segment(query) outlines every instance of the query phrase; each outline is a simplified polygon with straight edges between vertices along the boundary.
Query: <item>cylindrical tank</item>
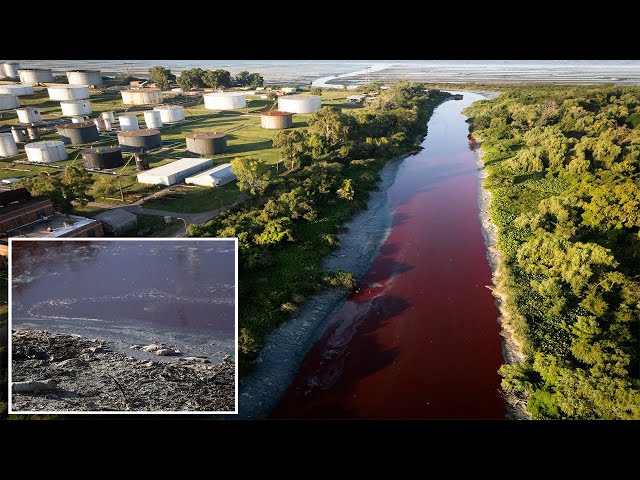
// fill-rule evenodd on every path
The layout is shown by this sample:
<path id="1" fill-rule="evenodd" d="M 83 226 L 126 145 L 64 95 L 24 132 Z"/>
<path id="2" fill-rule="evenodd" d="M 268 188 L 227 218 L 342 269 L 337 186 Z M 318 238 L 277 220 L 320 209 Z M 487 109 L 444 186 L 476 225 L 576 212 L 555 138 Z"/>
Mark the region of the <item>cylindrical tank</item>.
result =
<path id="1" fill-rule="evenodd" d="M 21 96 L 34 94 L 33 86 L 29 85 L 23 85 L 18 84 L 14 85 L 0 85 L 0 94 L 12 94 L 17 96 Z"/>
<path id="2" fill-rule="evenodd" d="M 227 145 L 225 133 L 207 132 L 195 132 L 186 135 L 186 140 L 187 150 L 190 152 L 203 155 L 214 155 L 226 152 L 227 150 Z"/>
<path id="3" fill-rule="evenodd" d="M 73 100 L 71 101 L 61 101 L 60 105 L 64 116 L 71 116 L 86 115 L 92 113 L 91 101 L 87 100 Z"/>
<path id="4" fill-rule="evenodd" d="M 160 112 L 155 110 L 149 110 L 144 112 L 144 117 L 146 128 L 155 128 L 153 129 L 161 128 L 163 125 Z"/>
<path id="5" fill-rule="evenodd" d="M 26 107 L 22 108 L 19 108 L 16 110 L 19 122 L 27 124 L 34 123 L 42 121 L 41 113 L 39 108 L 31 107 Z"/>
<path id="6" fill-rule="evenodd" d="M 6 110 L 18 108 L 20 104 L 17 96 L 13 94 L 0 94 L 0 110 Z"/>
<path id="7" fill-rule="evenodd" d="M 27 134 L 29 140 L 38 140 L 40 137 L 38 128 L 33 126 L 27 126 L 26 130 Z"/>
<path id="8" fill-rule="evenodd" d="M 285 96 L 278 97 L 278 110 L 287 112 L 305 114 L 315 112 L 321 108 L 321 97 L 314 95 L 289 95 Z"/>
<path id="9" fill-rule="evenodd" d="M 24 143 L 26 139 L 25 130 L 21 127 L 16 126 L 12 126 L 11 131 L 12 136 L 14 139 L 16 143 Z"/>
<path id="10" fill-rule="evenodd" d="M 161 121 L 164 123 L 170 124 L 179 122 L 185 120 L 185 115 L 183 107 L 178 105 L 162 105 L 164 106 L 154 107 L 154 111 L 160 112 Z"/>
<path id="11" fill-rule="evenodd" d="M 96 117 L 93 121 L 98 131 L 105 131 L 105 126 L 104 119 L 101 117 Z"/>
<path id="12" fill-rule="evenodd" d="M 261 112 L 261 124 L 262 128 L 269 129 L 284 129 L 291 128 L 293 123 L 292 118 L 293 114 L 289 112 L 275 111 L 269 112 Z"/>
<path id="13" fill-rule="evenodd" d="M 144 89 L 139 89 L 125 90 L 121 91 L 122 100 L 125 105 L 144 105 L 162 103 L 162 91 L 158 88 L 146 88 Z"/>
<path id="14" fill-rule="evenodd" d="M 98 140 L 99 136 L 97 128 L 93 122 L 89 121 L 90 122 L 76 123 L 68 123 L 57 126 L 57 129 L 62 141 L 66 144 L 78 145 L 85 144 Z"/>
<path id="15" fill-rule="evenodd" d="M 141 152 L 135 152 L 134 155 L 136 165 L 136 169 L 141 171 L 148 170 L 149 168 L 148 157 L 147 153 Z"/>
<path id="16" fill-rule="evenodd" d="M 292 94 L 296 93 L 297 90 L 296 87 L 284 87 L 280 90 L 284 93 L 287 94 Z"/>
<path id="17" fill-rule="evenodd" d="M 18 78 L 19 75 L 18 70 L 20 65 L 16 62 L 4 62 L 0 67 L 0 73 L 2 77 L 9 78 Z"/>
<path id="18" fill-rule="evenodd" d="M 37 84 L 49 82 L 53 82 L 54 80 L 53 75 L 51 69 L 19 69 L 18 72 L 21 83 L 26 84 Z"/>
<path id="19" fill-rule="evenodd" d="M 13 156 L 18 154 L 18 149 L 14 138 L 11 133 L 0 133 L 0 157 L 8 157 Z"/>
<path id="20" fill-rule="evenodd" d="M 107 131 L 112 131 L 112 122 L 108 119 L 103 118 L 104 126 L 104 130 Z"/>
<path id="21" fill-rule="evenodd" d="M 69 85 L 89 85 L 94 86 L 102 84 L 102 76 L 100 70 L 75 70 L 71 71 L 67 71 L 66 74 L 68 81 Z"/>
<path id="22" fill-rule="evenodd" d="M 69 85 L 56 85 L 54 86 L 47 87 L 48 95 L 51 100 L 60 101 L 77 100 L 86 99 L 90 97 L 87 86 Z"/>
<path id="23" fill-rule="evenodd" d="M 237 109 L 246 107 L 246 97 L 244 93 L 236 92 L 215 92 L 204 95 L 204 104 L 206 109 L 215 110 L 224 110 Z"/>
<path id="24" fill-rule="evenodd" d="M 112 123 L 115 123 L 115 118 L 113 110 L 108 112 L 103 112 L 101 115 L 103 119 L 108 120 Z"/>
<path id="25" fill-rule="evenodd" d="M 31 143 L 25 145 L 25 151 L 30 162 L 43 163 L 50 163 L 67 160 L 68 156 L 63 141 L 44 141 Z"/>
<path id="26" fill-rule="evenodd" d="M 71 118 L 72 123 L 82 123 L 88 120 L 88 117 L 82 116 L 75 116 Z"/>
<path id="27" fill-rule="evenodd" d="M 95 148 L 87 149 L 81 151 L 85 168 L 102 169 L 110 169 L 119 167 L 123 165 L 124 161 L 120 147 L 99 147 Z"/>
<path id="28" fill-rule="evenodd" d="M 139 126 L 137 117 L 133 115 L 125 115 L 117 117 L 120 125 L 120 130 L 123 131 L 138 130 Z"/>
<path id="29" fill-rule="evenodd" d="M 117 134 L 119 144 L 124 152 L 146 151 L 158 148 L 162 145 L 160 131 L 156 129 L 142 129 L 138 130 L 122 131 Z"/>

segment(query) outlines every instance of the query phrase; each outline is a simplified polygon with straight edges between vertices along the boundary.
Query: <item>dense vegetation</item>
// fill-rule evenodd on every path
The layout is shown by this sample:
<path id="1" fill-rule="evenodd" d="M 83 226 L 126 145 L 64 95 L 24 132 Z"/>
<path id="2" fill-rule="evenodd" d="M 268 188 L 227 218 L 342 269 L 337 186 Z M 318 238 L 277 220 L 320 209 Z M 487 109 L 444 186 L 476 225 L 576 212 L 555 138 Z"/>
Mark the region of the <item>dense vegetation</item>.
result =
<path id="1" fill-rule="evenodd" d="M 499 229 L 498 246 L 502 254 L 498 286 L 506 295 L 505 303 L 506 321 L 520 343 L 525 362 L 501 367 L 503 389 L 527 399 L 527 409 L 534 418 L 607 419 L 640 419 L 640 115 L 640 87 L 526 87 L 508 90 L 497 98 L 476 103 L 465 112 L 471 117 L 474 137 L 482 141 L 483 159 L 489 175 L 484 184 L 494 194 L 489 213 Z"/>
<path id="2" fill-rule="evenodd" d="M 238 237 L 240 254 L 239 297 L 241 371 L 246 372 L 262 348 L 265 335 L 293 314 L 308 295 L 324 287 L 352 287 L 356 279 L 348 272 L 325 273 L 321 267 L 321 260 L 337 246 L 339 229 L 357 210 L 366 206 L 368 192 L 376 185 L 379 171 L 388 159 L 416 148 L 418 136 L 425 133 L 427 121 L 434 107 L 449 95 L 441 92 L 426 92 L 421 85 L 401 82 L 379 95 L 369 108 L 345 112 L 335 108 L 325 107 L 312 115 L 308 129 L 288 130 L 277 133 L 273 140 L 289 170 L 286 175 L 278 176 L 258 159 L 237 159 L 232 162 L 239 175 L 239 187 L 253 194 L 250 200 L 202 225 L 189 227 L 190 236 Z"/>

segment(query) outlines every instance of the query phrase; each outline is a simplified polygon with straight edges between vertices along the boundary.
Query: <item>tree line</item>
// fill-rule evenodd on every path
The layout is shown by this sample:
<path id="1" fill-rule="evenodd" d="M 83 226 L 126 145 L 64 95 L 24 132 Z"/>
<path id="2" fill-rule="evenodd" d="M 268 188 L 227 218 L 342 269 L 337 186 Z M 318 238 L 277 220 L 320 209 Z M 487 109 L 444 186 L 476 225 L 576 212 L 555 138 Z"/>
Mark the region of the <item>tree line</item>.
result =
<path id="1" fill-rule="evenodd" d="M 243 372 L 250 368 L 262 347 L 266 335 L 294 313 L 309 295 L 321 288 L 332 287 L 353 287 L 355 278 L 348 272 L 325 273 L 321 267 L 321 260 L 337 246 L 339 228 L 359 209 L 365 207 L 368 193 L 377 183 L 379 170 L 388 159 L 416 148 L 419 135 L 424 133 L 428 119 L 434 107 L 449 95 L 441 92 L 426 92 L 422 85 L 405 82 L 399 82 L 383 93 L 370 108 L 346 111 L 326 106 L 311 116 L 308 128 L 283 130 L 275 134 L 273 143 L 287 169 L 287 175 L 279 176 L 274 168 L 257 158 L 238 158 L 231 161 L 240 188 L 253 194 L 250 200 L 202 225 L 190 225 L 189 236 L 237 237 L 239 246 L 239 275 L 240 367 Z"/>
<path id="2" fill-rule="evenodd" d="M 185 91 L 189 91 L 193 88 L 201 88 L 208 87 L 216 89 L 224 89 L 234 87 L 245 87 L 254 88 L 263 86 L 264 80 L 260 74 L 246 71 L 241 71 L 233 77 L 229 71 L 223 69 L 209 70 L 204 70 L 199 68 L 195 68 L 184 70 L 177 77 L 171 73 L 170 69 L 160 66 L 155 66 L 149 69 L 149 77 L 150 81 L 156 83 L 158 87 L 167 90 L 173 80 Z"/>
<path id="3" fill-rule="evenodd" d="M 484 186 L 494 194 L 489 213 L 499 229 L 498 246 L 502 254 L 498 286 L 505 294 L 506 320 L 521 344 L 525 362 L 501 367 L 503 389 L 526 400 L 528 410 L 534 418 L 609 419 L 640 419 L 640 120 L 640 87 L 530 87 L 507 90 L 496 99 L 474 103 L 466 112 L 471 118 L 473 135 L 482 142 L 483 160 L 489 174 Z"/>

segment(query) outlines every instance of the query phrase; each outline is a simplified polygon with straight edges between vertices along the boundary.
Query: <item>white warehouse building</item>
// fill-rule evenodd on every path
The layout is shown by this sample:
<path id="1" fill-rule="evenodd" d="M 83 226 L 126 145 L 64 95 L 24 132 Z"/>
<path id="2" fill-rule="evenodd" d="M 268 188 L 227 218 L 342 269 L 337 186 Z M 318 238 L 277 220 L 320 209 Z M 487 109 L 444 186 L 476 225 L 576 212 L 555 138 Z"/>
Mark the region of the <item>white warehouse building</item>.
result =
<path id="1" fill-rule="evenodd" d="M 194 176 L 188 177 L 185 179 L 185 183 L 202 186 L 215 187 L 221 186 L 231 182 L 237 178 L 233 171 L 230 163 L 219 165 L 211 169 L 202 172 Z"/>
<path id="2" fill-rule="evenodd" d="M 169 186 L 181 182 L 186 178 L 194 174 L 210 168 L 213 164 L 213 159 L 191 158 L 181 158 L 171 163 L 145 171 L 137 175 L 138 182 L 146 184 L 163 185 Z"/>

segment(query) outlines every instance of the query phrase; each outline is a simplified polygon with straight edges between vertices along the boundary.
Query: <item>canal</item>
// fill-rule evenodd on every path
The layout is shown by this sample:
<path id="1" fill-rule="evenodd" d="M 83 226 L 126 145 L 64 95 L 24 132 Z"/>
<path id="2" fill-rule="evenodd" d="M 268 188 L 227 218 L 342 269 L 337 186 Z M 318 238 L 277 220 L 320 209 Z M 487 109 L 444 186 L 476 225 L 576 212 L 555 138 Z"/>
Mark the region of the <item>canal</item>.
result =
<path id="1" fill-rule="evenodd" d="M 477 157 L 467 144 L 468 126 L 461 111 L 472 103 L 486 97 L 465 91 L 463 100 L 445 102 L 436 109 L 428 124 L 428 134 L 419 153 L 404 160 L 388 192 L 393 218 L 391 232 L 365 276 L 361 280 L 361 286 L 332 317 L 320 338 L 306 355 L 290 387 L 272 413 L 275 418 L 409 418 L 432 419 L 503 419 L 506 410 L 500 392 L 498 370 L 502 363 L 501 342 L 497 320 L 499 313 L 490 289 L 491 277 L 479 214 Z"/>

